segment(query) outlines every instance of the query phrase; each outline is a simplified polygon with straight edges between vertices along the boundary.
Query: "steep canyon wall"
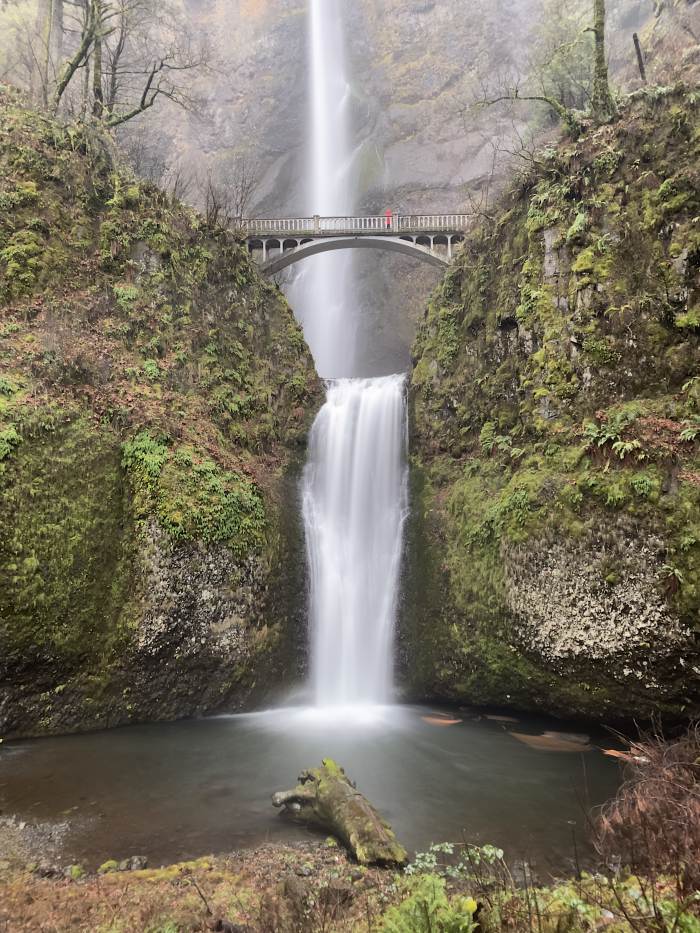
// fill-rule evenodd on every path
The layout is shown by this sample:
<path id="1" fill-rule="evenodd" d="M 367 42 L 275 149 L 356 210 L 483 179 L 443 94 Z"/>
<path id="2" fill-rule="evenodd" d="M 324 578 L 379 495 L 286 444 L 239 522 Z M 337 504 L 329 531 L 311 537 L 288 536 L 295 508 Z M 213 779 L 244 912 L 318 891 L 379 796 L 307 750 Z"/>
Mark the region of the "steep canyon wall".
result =
<path id="1" fill-rule="evenodd" d="M 353 172 L 362 210 L 369 211 L 463 210 L 469 203 L 468 192 L 475 192 L 478 202 L 494 167 L 494 144 L 508 149 L 515 133 L 527 136 L 530 127 L 547 133 L 547 119 L 539 109 L 473 111 L 470 107 L 482 84 L 497 82 L 499 76 L 526 75 L 533 70 L 547 0 L 472 0 L 464 5 L 403 0 L 366 0 L 346 7 L 346 30 L 352 79 L 354 155 Z M 201 84 L 202 105 L 198 113 L 170 115 L 156 126 L 165 138 L 168 157 L 190 166 L 217 168 L 241 154 L 251 155 L 257 165 L 259 182 L 250 211 L 271 216 L 314 212 L 302 180 L 309 155 L 308 123 L 307 10 L 303 0 L 283 0 L 279 4 L 189 0 L 186 9 L 194 30 L 205 30 L 220 53 L 219 73 Z M 366 374 L 405 369 L 415 325 L 438 276 L 399 257 L 364 253 L 356 258 L 361 272 L 357 302 L 363 324 Z M 610 5 L 609 41 L 612 70 L 619 85 L 628 90 L 640 86 L 631 34 L 639 29 L 647 52 L 650 80 L 667 83 L 693 71 L 697 7 L 685 1 L 658 5 L 651 0 L 615 0 Z M 512 169 L 513 159 L 501 152 L 491 190 L 496 191 Z M 581 16 L 587 15 L 588 0 L 580 0 Z"/>

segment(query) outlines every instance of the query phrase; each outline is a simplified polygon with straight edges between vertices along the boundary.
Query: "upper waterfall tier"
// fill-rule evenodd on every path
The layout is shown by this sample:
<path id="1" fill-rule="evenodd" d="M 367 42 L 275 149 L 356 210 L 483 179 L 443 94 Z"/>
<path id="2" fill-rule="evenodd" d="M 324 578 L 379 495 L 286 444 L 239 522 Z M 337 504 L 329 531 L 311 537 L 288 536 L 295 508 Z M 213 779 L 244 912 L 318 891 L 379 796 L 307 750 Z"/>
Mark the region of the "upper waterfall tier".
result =
<path id="1" fill-rule="evenodd" d="M 352 180 L 353 155 L 350 128 L 350 87 L 347 75 L 342 12 L 340 0 L 311 0 L 309 54 L 310 133 L 311 151 L 307 164 L 311 170 L 306 182 L 309 203 L 314 213 L 332 215 L 353 213 L 356 194 Z M 353 260 L 350 255 L 340 253 L 314 257 L 289 288 L 290 301 L 301 319 L 319 374 L 326 378 L 353 375 L 356 371 L 356 312 L 351 297 L 353 293 L 352 272 Z"/>

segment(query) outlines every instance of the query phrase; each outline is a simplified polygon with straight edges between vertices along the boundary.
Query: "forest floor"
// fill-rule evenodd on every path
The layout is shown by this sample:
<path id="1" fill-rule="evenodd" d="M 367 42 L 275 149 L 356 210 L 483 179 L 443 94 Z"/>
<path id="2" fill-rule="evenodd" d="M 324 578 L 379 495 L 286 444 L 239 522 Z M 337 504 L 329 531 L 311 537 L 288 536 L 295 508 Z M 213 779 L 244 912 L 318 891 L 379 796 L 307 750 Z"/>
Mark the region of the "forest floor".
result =
<path id="1" fill-rule="evenodd" d="M 162 868 L 116 871 L 116 863 L 107 863 L 99 873 L 86 875 L 78 865 L 58 870 L 45 861 L 22 866 L 10 858 L 0 859 L 0 931 L 4 933 L 89 931 L 93 933 L 173 933 L 211 930 L 234 931 L 333 930 L 372 929 L 387 906 L 398 899 L 397 875 L 393 871 L 359 866 L 351 862 L 342 849 L 330 841 L 324 844 L 266 845 L 253 851 L 199 859 Z M 17 841 L 15 832 L 15 852 L 26 853 L 25 842 Z M 8 853 L 9 832 L 2 851 Z M 7 827 L 1 826 L 0 835 L 4 837 Z"/>
<path id="2" fill-rule="evenodd" d="M 0 933 L 206 933 L 456 933 L 598 933 L 700 933 L 700 893 L 682 897 L 670 876 L 643 877 L 626 873 L 611 875 L 585 874 L 539 886 L 522 879 L 516 885 L 508 872 L 477 871 L 470 877 L 451 877 L 430 861 L 430 854 L 419 855 L 408 872 L 356 865 L 333 839 L 314 843 L 268 844 L 252 850 L 202 858 L 163 867 L 131 868 L 139 859 L 105 863 L 97 872 L 87 873 L 78 865 L 59 867 L 46 858 L 60 850 L 61 825 L 32 827 L 7 819 L 0 821 Z"/>

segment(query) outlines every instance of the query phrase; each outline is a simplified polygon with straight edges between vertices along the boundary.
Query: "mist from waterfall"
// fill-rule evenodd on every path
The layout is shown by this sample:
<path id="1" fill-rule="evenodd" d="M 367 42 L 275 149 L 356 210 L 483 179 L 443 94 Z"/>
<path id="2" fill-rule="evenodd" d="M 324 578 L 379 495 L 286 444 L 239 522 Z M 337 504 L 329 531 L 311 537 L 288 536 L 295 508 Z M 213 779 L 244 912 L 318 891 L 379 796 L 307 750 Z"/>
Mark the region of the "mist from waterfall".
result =
<path id="1" fill-rule="evenodd" d="M 294 284 L 289 296 L 299 312 L 319 373 L 327 379 L 327 400 L 313 425 L 303 483 L 303 511 L 310 583 L 311 673 L 316 707 L 323 708 L 377 706 L 392 701 L 393 639 L 399 587 L 403 529 L 407 508 L 405 375 L 394 375 L 369 379 L 357 379 L 356 339 L 355 276 L 350 252 L 341 251 L 312 258 Z M 310 69 L 313 157 L 309 160 L 312 211 L 324 215 L 353 213 L 352 155 L 350 125 L 351 93 L 347 76 L 340 0 L 310 0 Z"/>

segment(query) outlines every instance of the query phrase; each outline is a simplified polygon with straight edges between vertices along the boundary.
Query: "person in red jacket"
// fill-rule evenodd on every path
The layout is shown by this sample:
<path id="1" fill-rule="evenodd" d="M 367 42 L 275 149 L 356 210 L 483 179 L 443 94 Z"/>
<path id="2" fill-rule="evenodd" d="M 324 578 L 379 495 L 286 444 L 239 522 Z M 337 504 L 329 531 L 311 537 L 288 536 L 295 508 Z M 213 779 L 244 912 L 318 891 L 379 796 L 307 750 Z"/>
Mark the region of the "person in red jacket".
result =
<path id="1" fill-rule="evenodd" d="M 387 209 L 385 214 L 386 218 L 386 229 L 389 230 L 392 228 L 393 222 L 393 213 L 391 209 Z"/>

